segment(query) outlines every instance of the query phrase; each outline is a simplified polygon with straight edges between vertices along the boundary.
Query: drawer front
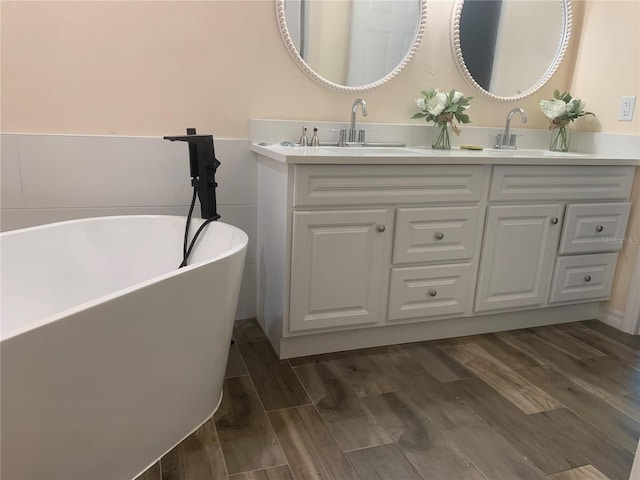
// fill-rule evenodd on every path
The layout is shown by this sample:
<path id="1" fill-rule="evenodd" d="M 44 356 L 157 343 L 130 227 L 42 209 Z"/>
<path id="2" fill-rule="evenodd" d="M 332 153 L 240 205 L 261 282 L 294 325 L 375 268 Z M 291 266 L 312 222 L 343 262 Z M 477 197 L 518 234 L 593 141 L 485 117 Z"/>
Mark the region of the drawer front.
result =
<path id="1" fill-rule="evenodd" d="M 436 207 L 432 208 L 401 208 L 397 209 L 393 256 L 393 264 L 463 260 L 472 258 L 475 244 L 479 211 L 479 207 Z"/>
<path id="2" fill-rule="evenodd" d="M 568 200 L 611 199 L 627 200 L 631 191 L 635 167 L 613 166 L 495 166 L 490 193 L 490 201 Z"/>
<path id="3" fill-rule="evenodd" d="M 565 223 L 559 249 L 559 254 L 586 253 L 594 253 L 621 250 L 631 205 L 630 203 L 619 203 L 605 204 L 599 203 L 597 204 L 576 204 L 568 205 L 565 217 Z"/>
<path id="4" fill-rule="evenodd" d="M 404 165 L 400 166 L 380 165 L 296 165 L 295 172 L 294 207 L 323 206 L 339 206 L 408 203 L 478 202 L 482 195 L 483 175 L 483 166 Z"/>
<path id="5" fill-rule="evenodd" d="M 399 268 L 392 268 L 391 273 L 388 320 L 394 321 L 429 316 L 437 316 L 453 314 L 463 314 L 466 310 L 466 302 L 471 268 L 470 264 L 411 267 Z"/>
<path id="6" fill-rule="evenodd" d="M 604 254 L 581 255 L 566 257 L 559 257 L 556 261 L 550 295 L 550 303 L 570 301 L 595 300 L 602 300 L 609 296 L 611 289 L 616 265 L 617 253 L 608 253 Z"/>

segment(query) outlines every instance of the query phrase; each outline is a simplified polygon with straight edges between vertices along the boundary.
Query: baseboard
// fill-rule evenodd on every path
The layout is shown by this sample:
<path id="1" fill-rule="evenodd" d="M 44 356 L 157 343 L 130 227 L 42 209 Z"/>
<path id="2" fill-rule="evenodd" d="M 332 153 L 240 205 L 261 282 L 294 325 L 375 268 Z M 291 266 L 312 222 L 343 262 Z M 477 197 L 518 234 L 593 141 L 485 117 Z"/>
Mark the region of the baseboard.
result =
<path id="1" fill-rule="evenodd" d="M 598 320 L 619 330 L 623 330 L 623 325 L 624 313 L 614 309 L 608 307 L 602 306 L 599 311 Z"/>
<path id="2" fill-rule="evenodd" d="M 637 294 L 640 290 L 640 251 L 636 255 L 636 259 L 634 271 L 631 283 L 629 287 L 628 292 L 624 315 L 624 320 L 622 326 L 623 331 L 633 335 L 639 335 L 640 317 L 640 298 Z"/>

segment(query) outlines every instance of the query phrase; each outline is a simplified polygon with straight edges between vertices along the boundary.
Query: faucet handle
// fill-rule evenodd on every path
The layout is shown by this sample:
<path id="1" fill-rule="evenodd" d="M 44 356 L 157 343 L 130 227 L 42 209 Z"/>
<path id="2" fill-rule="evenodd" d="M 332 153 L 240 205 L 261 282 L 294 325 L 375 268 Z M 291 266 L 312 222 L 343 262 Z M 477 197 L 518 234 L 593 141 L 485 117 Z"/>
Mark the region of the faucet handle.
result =
<path id="1" fill-rule="evenodd" d="M 310 143 L 312 147 L 313 146 L 319 146 L 320 144 L 319 138 L 318 135 L 318 129 L 319 128 L 315 127 L 313 129 L 313 135 Z"/>
<path id="2" fill-rule="evenodd" d="M 300 138 L 299 143 L 301 146 L 306 146 L 308 145 L 307 132 L 307 128 L 308 127 L 304 126 L 302 128 L 302 133 Z"/>
<path id="3" fill-rule="evenodd" d="M 515 150 L 516 146 L 517 137 L 525 136 L 522 134 L 510 134 L 509 137 L 508 142 L 509 140 L 509 145 L 513 147 Z"/>
<path id="4" fill-rule="evenodd" d="M 522 134 L 500 133 L 495 136 L 495 140 L 494 149 L 517 149 L 516 145 L 517 137 L 523 136 Z"/>
<path id="5" fill-rule="evenodd" d="M 502 133 L 497 136 L 496 141 L 496 148 L 501 149 L 510 150 L 514 150 L 518 147 L 516 147 L 517 134 L 512 134 Z"/>

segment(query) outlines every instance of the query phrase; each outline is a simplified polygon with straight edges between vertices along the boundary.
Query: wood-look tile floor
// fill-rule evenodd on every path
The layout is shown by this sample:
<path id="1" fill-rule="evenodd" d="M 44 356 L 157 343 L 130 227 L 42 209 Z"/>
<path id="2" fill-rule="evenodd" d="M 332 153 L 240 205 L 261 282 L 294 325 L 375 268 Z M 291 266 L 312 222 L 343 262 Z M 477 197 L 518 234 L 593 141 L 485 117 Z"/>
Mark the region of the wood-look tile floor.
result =
<path id="1" fill-rule="evenodd" d="M 625 334 L 597 321 L 583 322 L 442 340 L 359 350 L 279 361 L 255 320 L 237 322 L 227 368 L 222 405 L 210 421 L 165 456 L 137 480 L 307 480 L 387 479 L 392 480 L 502 480 L 535 479 L 560 480 L 595 479 L 628 480 L 640 431 L 640 338 Z"/>

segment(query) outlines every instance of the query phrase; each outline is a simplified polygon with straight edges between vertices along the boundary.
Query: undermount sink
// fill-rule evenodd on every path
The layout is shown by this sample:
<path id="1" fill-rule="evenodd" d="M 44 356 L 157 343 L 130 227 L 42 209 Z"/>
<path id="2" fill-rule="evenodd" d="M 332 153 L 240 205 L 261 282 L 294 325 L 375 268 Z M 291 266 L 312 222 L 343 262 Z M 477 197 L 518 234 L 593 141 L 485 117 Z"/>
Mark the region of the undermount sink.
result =
<path id="1" fill-rule="evenodd" d="M 406 148 L 402 147 L 353 147 L 319 147 L 321 150 L 346 156 L 360 156 L 365 155 L 369 156 L 384 155 L 386 156 L 391 155 L 407 155 L 408 151 Z"/>
<path id="2" fill-rule="evenodd" d="M 557 152 L 553 151 L 543 150 L 543 154 L 544 156 L 565 157 L 580 157 L 585 155 L 585 154 L 574 152 Z"/>
<path id="3" fill-rule="evenodd" d="M 490 149 L 490 151 L 498 156 L 523 156 L 546 157 L 581 157 L 585 155 L 581 153 L 569 152 L 561 152 L 553 151 L 542 149 L 517 149 L 513 150 L 501 149 Z"/>

